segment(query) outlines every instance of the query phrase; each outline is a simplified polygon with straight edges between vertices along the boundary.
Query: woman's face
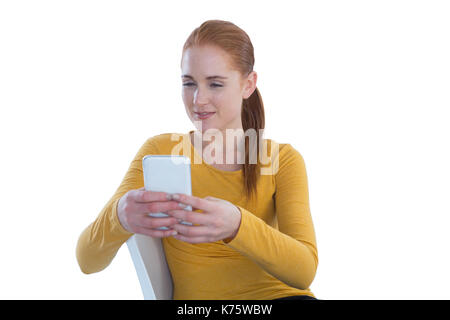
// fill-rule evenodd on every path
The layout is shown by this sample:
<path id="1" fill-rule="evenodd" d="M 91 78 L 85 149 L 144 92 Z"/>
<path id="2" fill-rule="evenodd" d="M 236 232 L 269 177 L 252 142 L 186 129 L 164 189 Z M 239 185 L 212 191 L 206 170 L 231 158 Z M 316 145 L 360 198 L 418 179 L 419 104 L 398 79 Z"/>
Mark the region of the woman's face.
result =
<path id="1" fill-rule="evenodd" d="M 211 46 L 204 46 L 200 47 L 192 47 L 186 50 L 182 58 L 181 68 L 182 74 L 182 97 L 188 116 L 198 130 L 203 133 L 209 129 L 217 129 L 225 133 L 225 129 L 242 129 L 241 115 L 242 99 L 246 99 L 252 94 L 256 87 L 256 72 L 252 71 L 247 77 L 241 78 L 241 74 L 237 71 L 231 69 L 231 64 L 229 63 L 227 53 L 219 48 Z M 214 113 L 204 120 L 196 113 L 210 112 Z"/>

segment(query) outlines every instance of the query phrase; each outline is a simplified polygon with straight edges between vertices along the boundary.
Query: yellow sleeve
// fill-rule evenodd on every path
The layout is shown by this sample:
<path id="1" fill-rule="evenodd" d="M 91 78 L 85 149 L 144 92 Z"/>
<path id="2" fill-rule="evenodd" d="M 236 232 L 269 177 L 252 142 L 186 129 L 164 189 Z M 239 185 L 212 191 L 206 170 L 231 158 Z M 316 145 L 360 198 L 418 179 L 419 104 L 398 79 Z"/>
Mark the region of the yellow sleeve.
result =
<path id="1" fill-rule="evenodd" d="M 241 212 L 241 224 L 235 237 L 229 242 L 224 241 L 225 244 L 253 260 L 267 272 L 290 286 L 304 290 L 308 289 L 314 278 L 318 264 L 318 258 L 315 235 L 309 204 L 308 184 L 305 165 L 302 155 L 290 145 L 286 144 L 280 151 L 280 167 L 275 176 L 276 185 L 275 202 L 276 214 L 278 222 L 278 230 L 270 226 L 263 220 L 253 214 L 245 208 L 238 206 Z"/>
<path id="2" fill-rule="evenodd" d="M 96 219 L 83 231 L 79 237 L 76 249 L 76 255 L 81 271 L 88 274 L 101 271 L 109 265 L 115 256 L 121 246 L 133 233 L 128 232 L 120 223 L 117 214 L 117 205 L 121 197 L 130 190 L 144 187 L 142 165 L 142 158 L 148 154 L 155 154 L 155 150 L 150 137 L 141 147 L 132 161 L 120 185 L 112 197 L 106 204 L 100 212 Z"/>

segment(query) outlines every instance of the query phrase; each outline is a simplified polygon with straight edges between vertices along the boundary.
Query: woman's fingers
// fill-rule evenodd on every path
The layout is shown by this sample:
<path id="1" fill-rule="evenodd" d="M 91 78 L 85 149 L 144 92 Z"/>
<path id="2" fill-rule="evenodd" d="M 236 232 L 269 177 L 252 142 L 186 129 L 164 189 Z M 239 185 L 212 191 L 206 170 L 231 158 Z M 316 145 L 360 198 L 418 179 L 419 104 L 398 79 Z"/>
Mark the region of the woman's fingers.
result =
<path id="1" fill-rule="evenodd" d="M 176 218 L 170 217 L 153 217 L 145 215 L 140 215 L 136 220 L 136 225 L 137 227 L 141 227 L 149 229 L 154 229 L 162 227 L 171 227 L 177 223 L 178 222 Z"/>
<path id="2" fill-rule="evenodd" d="M 166 212 L 169 215 L 179 220 L 192 223 L 192 224 L 207 225 L 211 223 L 211 221 L 212 217 L 207 214 L 203 213 L 200 213 L 193 211 L 177 209 L 173 209 L 175 210 L 170 210 Z"/>
<path id="3" fill-rule="evenodd" d="M 184 204 L 189 205 L 194 209 L 198 209 L 206 211 L 212 211 L 215 205 L 215 204 L 210 201 L 212 200 L 209 200 L 185 194 L 176 193 L 178 194 L 172 194 L 172 199 L 179 202 Z"/>
<path id="4" fill-rule="evenodd" d="M 215 218 L 207 212 L 217 212 L 218 201 L 222 199 L 211 197 L 201 198 L 184 194 L 176 194 L 178 198 L 171 194 L 163 192 L 154 192 L 145 190 L 145 188 L 141 188 L 134 191 L 131 198 L 134 200 L 128 211 L 134 211 L 133 232 L 159 238 L 173 236 L 173 232 L 179 232 L 174 237 L 179 240 L 191 243 L 196 243 L 213 242 L 219 236 L 212 234 L 215 229 L 210 227 L 212 226 Z M 161 213 L 168 213 L 169 217 L 151 217 L 147 213 Z M 202 210 L 203 213 L 181 209 L 180 204 L 191 206 L 192 210 Z M 178 223 L 180 221 L 188 222 L 194 224 L 191 226 Z M 168 227 L 170 230 L 157 230 L 161 227 Z"/>
<path id="5" fill-rule="evenodd" d="M 211 228 L 202 225 L 198 226 L 192 226 L 177 223 L 177 224 L 173 225 L 173 229 L 178 232 L 179 235 L 190 238 L 201 238 L 205 239 L 210 237 L 211 235 L 212 237 L 211 231 L 212 233 Z"/>
<path id="6" fill-rule="evenodd" d="M 164 192 L 160 192 L 148 191 L 144 189 L 140 189 L 134 190 L 133 197 L 135 202 L 142 203 L 152 202 L 159 201 L 167 201 L 171 200 L 171 194 Z"/>
<path id="7" fill-rule="evenodd" d="M 147 214 L 152 213 L 163 213 L 170 210 L 180 208 L 178 202 L 169 200 L 168 193 L 162 192 L 158 192 L 146 191 L 144 187 L 139 189 L 131 190 L 121 197 L 117 206 L 117 215 L 123 227 L 130 232 L 145 234 L 154 237 L 162 237 L 171 235 L 170 230 L 155 230 L 162 227 L 167 227 L 170 228 L 179 221 L 175 218 L 171 217 L 152 217 Z"/>
<path id="8" fill-rule="evenodd" d="M 154 202 L 135 202 L 136 208 L 137 213 L 153 213 L 166 212 L 170 210 L 178 209 L 180 208 L 179 204 L 175 201 L 164 201 L 162 202 L 156 201 Z"/>

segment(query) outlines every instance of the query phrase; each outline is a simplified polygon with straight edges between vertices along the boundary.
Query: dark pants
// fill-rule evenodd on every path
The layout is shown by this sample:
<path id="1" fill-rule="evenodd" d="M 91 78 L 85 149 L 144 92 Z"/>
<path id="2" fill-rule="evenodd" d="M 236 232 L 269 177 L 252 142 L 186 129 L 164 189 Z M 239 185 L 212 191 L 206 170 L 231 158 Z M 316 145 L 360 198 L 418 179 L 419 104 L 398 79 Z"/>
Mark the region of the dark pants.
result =
<path id="1" fill-rule="evenodd" d="M 307 295 L 299 295 L 297 296 L 291 296 L 285 297 L 274 299 L 272 300 L 319 300 L 315 298 Z"/>

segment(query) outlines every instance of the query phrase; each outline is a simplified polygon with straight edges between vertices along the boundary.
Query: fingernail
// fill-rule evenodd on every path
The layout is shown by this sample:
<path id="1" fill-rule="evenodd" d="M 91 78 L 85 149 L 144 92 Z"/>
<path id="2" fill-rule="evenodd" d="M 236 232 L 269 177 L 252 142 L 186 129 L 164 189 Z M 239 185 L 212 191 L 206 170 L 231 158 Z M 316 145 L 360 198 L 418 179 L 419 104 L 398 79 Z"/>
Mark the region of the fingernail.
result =
<path id="1" fill-rule="evenodd" d="M 187 208 L 187 205 L 186 205 L 182 203 L 178 203 L 178 207 L 179 206 L 182 208 Z"/>
<path id="2" fill-rule="evenodd" d="M 168 193 L 166 194 L 167 200 L 172 200 L 172 194 Z"/>
<path id="3" fill-rule="evenodd" d="M 172 199 L 179 200 L 179 198 L 180 198 L 178 194 L 172 194 Z"/>
<path id="4" fill-rule="evenodd" d="M 177 235 L 179 233 L 177 231 L 173 231 L 171 234 L 171 236 Z"/>

